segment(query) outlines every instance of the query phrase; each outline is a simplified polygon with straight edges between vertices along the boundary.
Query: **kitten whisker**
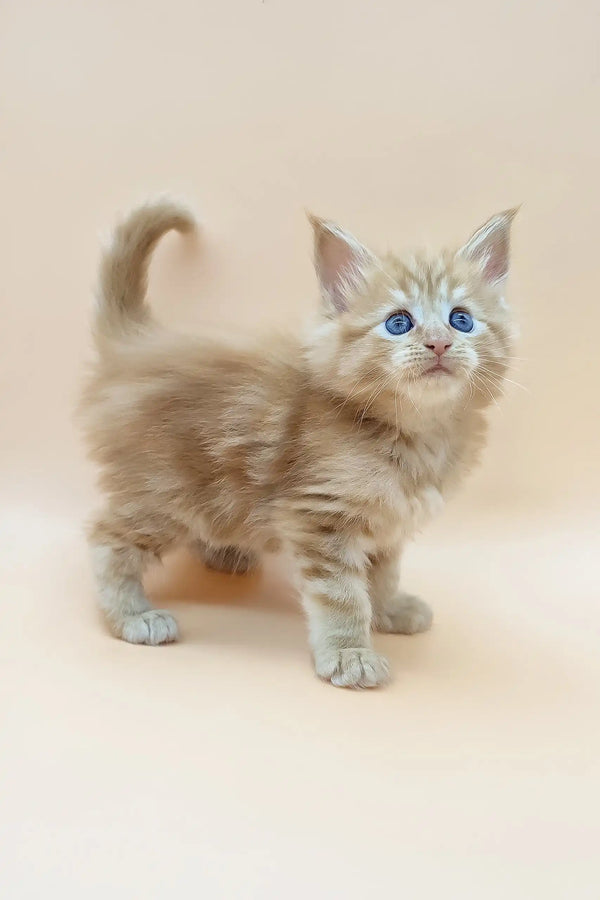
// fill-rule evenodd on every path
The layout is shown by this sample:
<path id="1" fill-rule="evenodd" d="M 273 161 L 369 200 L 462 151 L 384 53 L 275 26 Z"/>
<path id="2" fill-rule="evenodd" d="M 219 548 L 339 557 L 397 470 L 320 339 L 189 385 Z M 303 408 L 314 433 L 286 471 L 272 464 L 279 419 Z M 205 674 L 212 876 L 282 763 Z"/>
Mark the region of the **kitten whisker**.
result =
<path id="1" fill-rule="evenodd" d="M 394 376 L 394 372 L 390 375 L 385 375 L 383 379 L 383 384 L 378 381 L 378 389 L 373 393 L 371 395 L 364 409 L 358 426 L 361 427 L 363 423 L 366 414 L 369 409 L 389 384 Z"/>
<path id="2" fill-rule="evenodd" d="M 506 382 L 515 386 L 526 392 L 530 393 L 530 389 L 524 385 L 509 378 L 505 375 L 500 375 L 487 368 L 487 367 L 479 364 L 478 368 L 481 372 L 486 374 L 488 377 L 492 378 L 492 377 L 502 382 Z"/>
<path id="3" fill-rule="evenodd" d="M 485 391 L 487 395 L 494 404 L 500 409 L 497 399 L 491 391 L 489 386 L 481 375 L 481 374 L 476 371 L 471 372 L 471 377 L 475 386 Z"/>

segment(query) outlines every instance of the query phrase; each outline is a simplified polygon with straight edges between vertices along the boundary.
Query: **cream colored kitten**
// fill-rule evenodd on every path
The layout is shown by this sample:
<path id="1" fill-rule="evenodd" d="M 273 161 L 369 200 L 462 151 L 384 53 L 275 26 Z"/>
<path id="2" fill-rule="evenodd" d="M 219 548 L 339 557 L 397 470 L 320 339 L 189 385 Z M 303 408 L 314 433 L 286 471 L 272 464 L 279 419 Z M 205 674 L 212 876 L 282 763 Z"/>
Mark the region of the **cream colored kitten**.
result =
<path id="1" fill-rule="evenodd" d="M 305 339 L 263 341 L 243 350 L 167 333 L 154 323 L 145 301 L 147 268 L 152 247 L 168 229 L 191 230 L 195 221 L 185 209 L 161 200 L 136 209 L 117 229 L 101 264 L 95 332 L 98 355 L 82 403 L 87 442 L 100 470 L 106 505 L 89 533 L 100 602 L 116 635 L 133 643 L 158 644 L 176 639 L 178 626 L 169 612 L 151 609 L 140 582 L 146 566 L 182 541 L 199 548 L 208 564 L 229 571 L 247 571 L 265 550 L 281 548 L 293 558 L 317 674 L 340 687 L 374 687 L 388 679 L 388 662 L 372 647 L 371 631 L 414 633 L 429 628 L 432 618 L 429 606 L 398 588 L 399 560 L 403 545 L 441 504 L 446 492 L 474 462 L 485 432 L 484 409 L 499 390 L 510 353 L 511 327 L 504 292 L 509 260 L 509 231 L 514 209 L 492 217 L 457 253 L 378 257 L 336 225 L 313 217 L 316 267 L 321 289 L 321 319 Z"/>

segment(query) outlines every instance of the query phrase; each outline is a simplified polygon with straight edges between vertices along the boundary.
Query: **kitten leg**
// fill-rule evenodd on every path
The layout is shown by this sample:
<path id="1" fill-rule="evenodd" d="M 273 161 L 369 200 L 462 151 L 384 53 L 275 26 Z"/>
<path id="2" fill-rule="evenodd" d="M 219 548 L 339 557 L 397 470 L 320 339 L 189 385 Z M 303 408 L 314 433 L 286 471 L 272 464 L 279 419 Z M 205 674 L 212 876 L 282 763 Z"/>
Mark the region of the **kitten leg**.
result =
<path id="1" fill-rule="evenodd" d="M 131 544 L 108 542 L 105 532 L 101 538 L 92 536 L 91 547 L 93 566 L 98 592 L 99 602 L 115 635 L 131 643 L 156 645 L 176 640 L 178 631 L 176 621 L 169 612 L 152 608 L 143 591 L 141 576 L 148 563 L 156 559 L 156 555 Z"/>
<path id="2" fill-rule="evenodd" d="M 373 625 L 376 630 L 388 633 L 412 634 L 428 630 L 431 626 L 433 616 L 430 607 L 418 598 L 399 590 L 399 572 L 400 550 L 382 553 L 372 557 L 369 575 L 369 586 L 373 612 Z"/>
<path id="3" fill-rule="evenodd" d="M 371 605 L 369 600 L 367 576 L 368 558 L 360 549 L 349 547 L 344 548 L 332 541 L 325 545 L 316 537 L 307 537 L 295 547 L 301 580 L 302 599 L 308 618 L 310 644 L 313 654 L 316 672 L 322 678 L 339 687 L 358 688 L 371 688 L 386 682 L 389 677 L 388 661 L 371 648 Z"/>
<path id="4" fill-rule="evenodd" d="M 258 558 L 254 553 L 244 551 L 235 546 L 213 547 L 203 541 L 198 541 L 193 544 L 195 550 L 207 567 L 213 570 L 230 574 L 243 575 L 251 572 L 258 566 Z"/>

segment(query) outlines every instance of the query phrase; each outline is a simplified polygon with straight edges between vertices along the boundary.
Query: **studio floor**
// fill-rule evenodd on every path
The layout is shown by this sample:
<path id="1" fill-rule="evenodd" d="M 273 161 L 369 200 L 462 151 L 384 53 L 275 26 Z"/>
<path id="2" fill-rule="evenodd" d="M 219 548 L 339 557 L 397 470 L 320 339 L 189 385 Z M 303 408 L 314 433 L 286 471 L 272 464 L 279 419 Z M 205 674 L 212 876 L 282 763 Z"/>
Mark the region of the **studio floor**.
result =
<path id="1" fill-rule="evenodd" d="M 302 617 L 278 560 L 267 560 L 262 574 L 241 578 L 210 573 L 185 553 L 175 555 L 149 577 L 148 588 L 155 603 L 175 611 L 183 633 L 179 644 L 158 648 L 131 646 L 110 637 L 95 611 L 83 540 L 69 520 L 14 515 L 2 553 L 2 582 L 11 593 L 11 617 L 1 635 L 5 711 L 2 747 L 2 869 L 12 897 L 360 897 L 375 890 L 406 897 L 598 898 L 598 849 L 600 663 L 597 651 L 597 560 L 592 523 L 525 521 L 518 533 L 491 519 L 465 529 L 436 527 L 409 549 L 405 581 L 434 603 L 436 619 L 432 632 L 414 637 L 378 636 L 375 643 L 391 660 L 395 681 L 385 690 L 355 693 L 335 689 L 316 680 L 309 663 Z"/>

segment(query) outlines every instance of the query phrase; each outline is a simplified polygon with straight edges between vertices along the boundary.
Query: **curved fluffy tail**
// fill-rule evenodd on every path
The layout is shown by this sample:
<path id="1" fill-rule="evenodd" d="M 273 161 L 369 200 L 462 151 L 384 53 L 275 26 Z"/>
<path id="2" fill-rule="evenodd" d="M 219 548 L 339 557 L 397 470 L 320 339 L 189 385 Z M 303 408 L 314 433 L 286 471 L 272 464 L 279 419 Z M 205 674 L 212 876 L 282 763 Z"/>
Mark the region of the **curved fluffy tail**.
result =
<path id="1" fill-rule="evenodd" d="M 152 251 L 159 240 L 167 231 L 174 229 L 184 233 L 194 229 L 196 224 L 194 217 L 186 208 L 168 200 L 160 199 L 145 204 L 135 209 L 115 228 L 110 245 L 103 253 L 100 265 L 95 324 L 95 336 L 100 339 L 120 336 L 151 321 L 150 310 L 145 300 L 148 268 Z"/>

